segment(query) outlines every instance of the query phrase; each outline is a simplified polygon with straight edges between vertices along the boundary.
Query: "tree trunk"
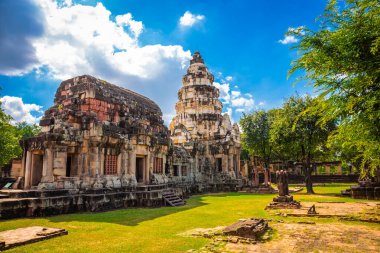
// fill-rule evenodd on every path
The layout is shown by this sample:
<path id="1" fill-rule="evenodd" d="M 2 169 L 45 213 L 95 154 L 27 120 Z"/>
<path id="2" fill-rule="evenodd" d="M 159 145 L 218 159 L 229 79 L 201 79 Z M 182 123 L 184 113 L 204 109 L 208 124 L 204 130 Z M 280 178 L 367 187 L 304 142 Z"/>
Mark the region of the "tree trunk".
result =
<path id="1" fill-rule="evenodd" d="M 304 146 L 303 145 L 301 146 L 302 150 L 302 154 L 304 159 L 303 166 L 304 173 L 305 179 L 305 183 L 307 191 L 307 194 L 315 194 L 313 190 L 313 187 L 311 177 L 313 169 L 310 165 L 311 163 L 311 157 L 309 152 L 306 156 L 306 154 Z"/>
<path id="2" fill-rule="evenodd" d="M 304 169 L 305 175 L 305 181 L 307 192 L 307 194 L 315 194 L 313 190 L 313 187 L 311 177 L 313 169 L 309 167 L 311 166 L 310 165 L 305 165 L 308 166 Z"/>

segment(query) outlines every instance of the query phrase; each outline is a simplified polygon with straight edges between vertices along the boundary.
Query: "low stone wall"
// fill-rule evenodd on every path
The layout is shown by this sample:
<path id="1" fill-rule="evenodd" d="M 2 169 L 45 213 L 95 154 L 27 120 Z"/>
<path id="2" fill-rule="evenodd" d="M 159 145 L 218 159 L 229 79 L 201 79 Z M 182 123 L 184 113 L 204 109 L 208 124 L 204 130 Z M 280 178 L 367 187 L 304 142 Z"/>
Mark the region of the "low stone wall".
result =
<path id="1" fill-rule="evenodd" d="M 315 183 L 357 183 L 359 178 L 359 175 L 312 175 L 312 182 Z M 289 174 L 288 179 L 290 184 L 300 184 L 305 182 L 305 178 L 303 175 L 299 175 Z M 275 174 L 272 173 L 271 177 L 271 181 L 276 184 L 276 178 Z"/>
<path id="2" fill-rule="evenodd" d="M 357 185 L 359 186 L 351 186 L 351 196 L 356 199 L 361 199 L 376 200 L 380 200 L 380 187 L 369 187 L 361 186 Z"/>
<path id="3" fill-rule="evenodd" d="M 132 207 L 160 207 L 165 205 L 163 197 L 163 193 L 168 190 L 172 191 L 178 196 L 182 198 L 186 198 L 193 194 L 211 192 L 236 191 L 236 185 L 221 184 L 215 185 L 205 185 L 200 189 L 189 184 L 184 184 L 168 185 L 148 185 L 135 187 L 112 189 L 93 189 L 80 192 L 77 190 L 1 190 L 0 194 L 8 195 L 8 198 L 0 199 L 0 219 L 6 219 L 26 217 L 38 217 L 80 212 L 95 212 Z"/>

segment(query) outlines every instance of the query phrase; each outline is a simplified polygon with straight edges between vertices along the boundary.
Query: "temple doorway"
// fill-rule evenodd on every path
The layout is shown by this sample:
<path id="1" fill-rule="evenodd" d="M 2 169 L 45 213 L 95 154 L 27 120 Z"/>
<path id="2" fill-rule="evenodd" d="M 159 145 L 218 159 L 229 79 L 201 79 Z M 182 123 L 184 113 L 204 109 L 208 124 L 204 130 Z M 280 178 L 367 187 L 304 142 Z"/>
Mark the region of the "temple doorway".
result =
<path id="1" fill-rule="evenodd" d="M 72 173 L 71 174 L 72 162 L 72 156 L 70 155 L 67 156 L 66 165 L 66 177 L 70 177 Z"/>
<path id="2" fill-rule="evenodd" d="M 38 185 L 40 182 L 42 177 L 43 163 L 43 155 L 33 154 L 33 164 L 31 176 L 31 186 L 38 186 Z"/>
<path id="3" fill-rule="evenodd" d="M 144 181 L 144 158 L 140 157 L 136 157 L 136 179 L 138 183 L 143 183 Z"/>

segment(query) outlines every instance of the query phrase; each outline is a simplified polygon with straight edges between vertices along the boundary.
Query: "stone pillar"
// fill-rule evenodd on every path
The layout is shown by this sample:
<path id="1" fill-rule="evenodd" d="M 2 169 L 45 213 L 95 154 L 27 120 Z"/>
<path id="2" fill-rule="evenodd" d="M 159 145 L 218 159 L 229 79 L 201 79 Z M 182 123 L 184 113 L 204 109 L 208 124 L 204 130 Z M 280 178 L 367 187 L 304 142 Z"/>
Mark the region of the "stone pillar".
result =
<path id="1" fill-rule="evenodd" d="M 151 166 L 153 157 L 149 151 L 147 156 L 145 156 L 144 163 L 145 167 L 144 176 L 144 180 L 145 184 L 149 184 L 150 182 L 150 178 Z"/>
<path id="2" fill-rule="evenodd" d="M 244 165 L 244 175 L 242 176 L 248 176 L 249 172 L 249 168 L 248 161 L 246 161 Z"/>
<path id="3" fill-rule="evenodd" d="M 259 186 L 259 175 L 258 170 L 255 166 L 254 169 L 254 186 L 257 187 Z"/>
<path id="4" fill-rule="evenodd" d="M 46 148 L 45 151 L 43 159 L 43 172 L 41 182 L 45 182 L 44 183 L 48 182 L 52 182 L 54 181 L 53 170 L 53 153 L 51 149 L 52 148 Z"/>
<path id="5" fill-rule="evenodd" d="M 121 152 L 118 156 L 117 154 L 117 176 L 121 176 L 122 172 L 122 161 L 123 155 Z"/>
<path id="6" fill-rule="evenodd" d="M 24 187 L 25 189 L 29 189 L 31 185 L 31 176 L 32 156 L 31 151 L 27 151 L 26 153 L 26 157 L 25 174 L 25 182 Z"/>
<path id="7" fill-rule="evenodd" d="M 228 168 L 229 166 L 228 170 L 230 171 L 233 171 L 233 166 L 234 168 L 233 163 L 233 154 L 229 154 L 229 165 Z"/>
<path id="8" fill-rule="evenodd" d="M 100 158 L 100 150 L 99 152 L 100 147 L 95 147 L 94 150 L 95 163 L 94 166 L 95 164 L 94 168 L 95 166 L 95 171 L 94 173 L 97 178 L 99 176 L 100 168 L 99 164 Z"/>
<path id="9" fill-rule="evenodd" d="M 228 168 L 229 164 L 228 161 L 228 157 L 227 155 L 223 155 L 222 158 L 222 171 L 224 172 L 228 172 Z"/>
<path id="10" fill-rule="evenodd" d="M 340 162 L 337 166 L 337 173 L 338 175 L 342 175 L 342 167 Z"/>
<path id="11" fill-rule="evenodd" d="M 331 171 L 330 173 L 331 168 L 330 164 L 326 164 L 328 165 L 325 165 L 325 170 L 326 174 L 330 175 Z"/>
<path id="12" fill-rule="evenodd" d="M 268 186 L 268 180 L 269 182 L 268 178 L 269 180 L 268 173 L 269 169 L 265 168 L 264 171 L 264 182 L 265 186 Z"/>
<path id="13" fill-rule="evenodd" d="M 126 151 L 123 149 L 121 152 L 121 161 L 120 174 L 123 175 L 127 173 L 126 168 L 127 170 L 126 166 L 127 162 L 126 164 Z"/>
<path id="14" fill-rule="evenodd" d="M 105 154 L 105 150 L 102 146 L 100 149 L 100 153 L 99 158 L 100 156 L 99 165 L 99 173 L 100 175 L 104 175 L 104 168 Z"/>
<path id="15" fill-rule="evenodd" d="M 136 175 L 136 152 L 137 151 L 133 150 L 129 152 L 129 173 L 132 175 Z"/>
<path id="16" fill-rule="evenodd" d="M 25 165 L 26 155 L 26 151 L 27 150 L 23 149 L 23 154 L 22 158 L 21 167 L 22 168 L 20 176 L 26 177 L 25 176 Z"/>

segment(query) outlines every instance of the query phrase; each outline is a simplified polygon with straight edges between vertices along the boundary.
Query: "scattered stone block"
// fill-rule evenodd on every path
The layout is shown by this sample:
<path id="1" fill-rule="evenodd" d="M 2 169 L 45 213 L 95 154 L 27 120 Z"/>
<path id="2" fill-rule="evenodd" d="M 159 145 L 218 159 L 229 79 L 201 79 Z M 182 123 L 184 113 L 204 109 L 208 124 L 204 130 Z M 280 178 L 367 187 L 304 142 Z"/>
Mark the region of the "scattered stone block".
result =
<path id="1" fill-rule="evenodd" d="M 31 227 L 21 228 L 0 232 L 0 251 L 27 244 L 60 236 L 69 234 L 65 229 L 56 228 L 52 228 L 37 226 L 33 226 Z"/>
<path id="2" fill-rule="evenodd" d="M 256 219 L 252 218 L 250 219 L 242 220 L 235 223 L 227 227 L 223 230 L 223 234 L 225 235 L 242 237 L 246 238 L 257 239 L 261 236 L 267 231 L 269 227 L 267 222 L 263 219 Z"/>

